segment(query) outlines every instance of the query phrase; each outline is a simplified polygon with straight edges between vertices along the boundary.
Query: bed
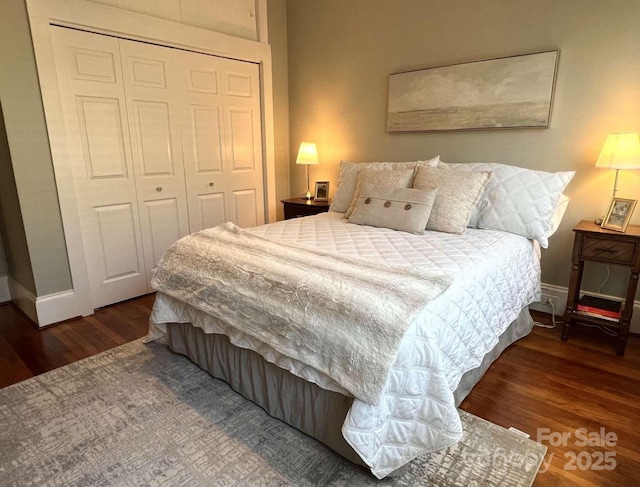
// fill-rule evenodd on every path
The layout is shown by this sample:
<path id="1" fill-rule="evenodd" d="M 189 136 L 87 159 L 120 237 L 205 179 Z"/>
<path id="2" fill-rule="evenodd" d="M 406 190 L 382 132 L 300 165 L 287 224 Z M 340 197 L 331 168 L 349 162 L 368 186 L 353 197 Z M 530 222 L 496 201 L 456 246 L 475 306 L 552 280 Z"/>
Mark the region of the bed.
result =
<path id="1" fill-rule="evenodd" d="M 351 461 L 367 467 L 378 479 L 392 475 L 417 456 L 425 452 L 438 450 L 458 441 L 463 433 L 456 408 L 493 362 L 508 345 L 529 333 L 533 325 L 527 306 L 540 297 L 540 244 L 532 238 L 499 229 L 467 228 L 462 235 L 433 231 L 416 234 L 352 223 L 339 210 L 323 214 L 269 224 L 241 231 L 243 236 L 271 245 L 284 245 L 325 256 L 397 269 L 419 269 L 448 277 L 447 284 L 413 314 L 400 338 L 379 396 L 368 396 L 314 362 L 312 366 L 254 333 L 238 327 L 239 316 L 215 312 L 216 305 L 193 303 L 187 294 L 159 285 L 150 321 L 149 339 L 166 341 L 172 350 L 185 355 L 216 377 L 225 380 L 235 390 L 262 407 L 269 413 L 317 439 Z M 561 206 L 559 195 L 552 203 L 554 213 Z M 212 231 L 204 230 L 206 238 L 218 238 Z M 319 274 L 328 270 L 314 263 Z M 174 271 L 167 264 L 169 279 Z M 477 198 L 474 204 L 488 206 Z"/>

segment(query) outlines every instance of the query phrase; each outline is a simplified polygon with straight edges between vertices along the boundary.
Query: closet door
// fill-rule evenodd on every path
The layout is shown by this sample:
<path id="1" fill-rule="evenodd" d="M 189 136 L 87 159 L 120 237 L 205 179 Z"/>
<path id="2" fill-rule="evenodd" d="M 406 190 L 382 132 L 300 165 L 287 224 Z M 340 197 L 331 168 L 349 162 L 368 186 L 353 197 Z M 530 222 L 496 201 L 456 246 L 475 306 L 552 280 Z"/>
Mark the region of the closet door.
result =
<path id="1" fill-rule="evenodd" d="M 94 308 L 120 301 L 148 292 L 133 166 L 118 43 L 117 39 L 53 26 L 51 32 L 53 42 L 69 149 L 92 298 Z"/>
<path id="2" fill-rule="evenodd" d="M 168 247 L 181 237 L 189 233 L 189 225 L 187 208 L 179 113 L 182 101 L 180 94 L 182 86 L 176 67 L 178 58 L 182 51 L 131 41 L 119 40 L 132 148 L 133 167 L 134 167 L 146 266 L 147 278 L 151 281 L 151 273 Z"/>
<path id="3" fill-rule="evenodd" d="M 249 227 L 264 223 L 264 202 L 261 112 L 259 85 L 259 68 L 256 64 L 185 52 L 180 57 L 180 72 L 184 83 L 182 120 L 185 167 L 191 232 L 196 231 L 230 221 L 242 227 Z"/>
<path id="4" fill-rule="evenodd" d="M 58 27 L 51 27 L 55 56 L 87 266 L 94 309 L 150 292 L 151 273 L 168 246 L 187 233 L 231 221 L 242 227 L 254 226 L 265 222 L 261 114 L 258 65 Z"/>
<path id="5" fill-rule="evenodd" d="M 220 77 L 220 58 L 185 51 L 181 57 L 179 69 L 183 86 L 182 92 L 183 100 L 181 115 L 190 228 L 192 232 L 213 227 L 231 220 L 231 214 L 227 194 L 229 188 L 225 177 L 226 157 L 224 132 L 223 105 Z"/>
<path id="6" fill-rule="evenodd" d="M 224 116 L 226 159 L 225 175 L 227 179 L 230 220 L 242 227 L 250 227 L 264 223 L 264 190 L 260 94 L 259 87 L 259 67 L 255 64 L 225 59 L 221 59 L 221 69 Z"/>

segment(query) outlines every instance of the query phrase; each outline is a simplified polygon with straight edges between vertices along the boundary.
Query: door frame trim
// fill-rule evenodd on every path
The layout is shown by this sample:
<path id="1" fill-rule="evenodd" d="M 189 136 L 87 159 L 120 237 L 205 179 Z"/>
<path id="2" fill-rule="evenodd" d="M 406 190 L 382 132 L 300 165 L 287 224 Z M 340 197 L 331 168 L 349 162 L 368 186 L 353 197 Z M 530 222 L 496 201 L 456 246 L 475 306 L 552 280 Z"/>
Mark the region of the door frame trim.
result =
<path id="1" fill-rule="evenodd" d="M 93 309 L 81 230 L 61 101 L 50 29 L 52 25 L 67 27 L 139 41 L 256 63 L 260 68 L 263 156 L 264 166 L 265 222 L 275 222 L 277 209 L 274 137 L 271 48 L 266 42 L 266 0 L 256 0 L 256 11 L 260 14 L 257 28 L 259 41 L 248 40 L 138 13 L 81 0 L 26 0 L 28 14 L 50 145 L 73 286 L 73 290 L 65 292 L 66 312 L 58 310 L 55 314 L 57 322 L 80 315 L 85 316 L 93 313 Z M 48 316 L 38 316 L 38 322 L 51 322 Z"/>

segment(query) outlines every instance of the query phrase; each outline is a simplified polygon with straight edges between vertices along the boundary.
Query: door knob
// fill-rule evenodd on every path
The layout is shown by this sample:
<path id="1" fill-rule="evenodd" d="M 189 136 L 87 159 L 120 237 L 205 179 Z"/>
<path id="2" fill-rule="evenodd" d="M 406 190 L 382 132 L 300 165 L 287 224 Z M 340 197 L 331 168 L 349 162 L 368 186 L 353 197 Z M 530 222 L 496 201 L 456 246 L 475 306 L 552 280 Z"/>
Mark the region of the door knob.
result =
<path id="1" fill-rule="evenodd" d="M 215 186 L 214 185 L 214 182 L 210 182 L 207 184 L 211 187 Z"/>
<path id="2" fill-rule="evenodd" d="M 159 192 L 161 192 L 163 188 L 161 186 L 157 186 L 159 187 L 156 187 L 156 191 Z"/>

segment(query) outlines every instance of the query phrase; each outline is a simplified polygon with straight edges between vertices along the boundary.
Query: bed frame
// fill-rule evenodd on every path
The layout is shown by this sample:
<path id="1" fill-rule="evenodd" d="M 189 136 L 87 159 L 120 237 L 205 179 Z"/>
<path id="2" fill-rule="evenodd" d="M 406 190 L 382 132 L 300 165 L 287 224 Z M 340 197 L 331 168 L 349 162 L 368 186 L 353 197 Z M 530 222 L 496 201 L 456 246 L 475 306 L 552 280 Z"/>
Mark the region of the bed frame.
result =
<path id="1" fill-rule="evenodd" d="M 170 348 L 175 352 L 185 355 L 214 377 L 225 381 L 237 392 L 261 407 L 270 415 L 281 420 L 323 443 L 336 452 L 354 463 L 366 466 L 359 456 L 344 439 L 341 432 L 342 425 L 353 401 L 352 397 L 323 389 L 267 361 L 256 352 L 233 345 L 225 335 L 204 333 L 202 329 L 187 323 L 174 323 L 167 326 L 167 335 Z M 458 406 L 501 353 L 512 343 L 525 336 L 532 330 L 533 322 L 526 306 L 502 335 L 492 350 L 487 353 L 479 366 L 465 373 L 453 395 Z"/>

